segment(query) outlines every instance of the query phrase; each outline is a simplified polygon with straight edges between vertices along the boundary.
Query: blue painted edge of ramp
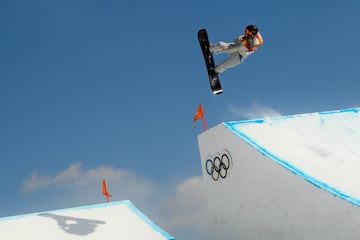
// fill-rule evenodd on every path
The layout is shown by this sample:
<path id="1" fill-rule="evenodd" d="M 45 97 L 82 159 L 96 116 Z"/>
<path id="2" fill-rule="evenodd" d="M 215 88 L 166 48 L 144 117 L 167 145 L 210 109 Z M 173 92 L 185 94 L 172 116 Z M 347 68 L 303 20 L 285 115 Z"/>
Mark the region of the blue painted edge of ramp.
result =
<path id="1" fill-rule="evenodd" d="M 253 139 L 249 136 L 240 131 L 235 128 L 236 125 L 247 124 L 262 124 L 267 120 L 261 119 L 256 120 L 252 120 L 232 122 L 224 122 L 225 127 L 242 139 L 255 148 L 263 154 L 269 157 L 279 163 L 279 164 L 295 174 L 298 175 L 315 186 L 319 188 L 323 189 L 329 192 L 335 196 L 343 199 L 347 201 L 356 206 L 360 207 L 360 199 L 350 196 L 341 191 L 336 188 L 331 186 L 326 183 L 319 180 L 307 174 L 295 166 L 278 157 L 272 153 L 268 150 L 261 146 Z M 357 108 L 355 109 L 349 109 L 333 111 L 321 112 L 316 114 L 323 115 L 327 114 L 350 113 L 359 113 L 360 110 Z M 303 116 L 307 114 L 303 114 L 301 115 L 284 116 L 282 117 L 276 119 L 295 118 L 299 116 Z"/>
<path id="2" fill-rule="evenodd" d="M 162 235 L 169 240 L 174 240 L 176 239 L 169 234 L 163 230 L 158 226 L 152 222 L 149 218 L 138 209 L 129 201 L 128 202 L 127 206 L 138 216 L 145 222 L 151 226 L 154 230 L 158 232 Z"/>
<path id="3" fill-rule="evenodd" d="M 117 201 L 106 203 L 96 204 L 84 206 L 70 208 L 54 210 L 47 211 L 34 213 L 25 214 L 19 215 L 0 218 L 0 222 L 14 220 L 28 217 L 35 216 L 43 214 L 52 213 L 66 212 L 70 211 L 85 210 L 99 208 L 104 208 L 112 206 L 121 205 L 126 205 L 128 208 L 130 210 L 140 218 L 146 223 L 153 229 L 157 232 L 158 232 L 167 239 L 170 240 L 175 240 L 175 238 L 173 237 L 158 226 L 153 222 L 134 205 L 133 205 L 131 201 L 127 200 L 123 200 L 125 201 Z"/>

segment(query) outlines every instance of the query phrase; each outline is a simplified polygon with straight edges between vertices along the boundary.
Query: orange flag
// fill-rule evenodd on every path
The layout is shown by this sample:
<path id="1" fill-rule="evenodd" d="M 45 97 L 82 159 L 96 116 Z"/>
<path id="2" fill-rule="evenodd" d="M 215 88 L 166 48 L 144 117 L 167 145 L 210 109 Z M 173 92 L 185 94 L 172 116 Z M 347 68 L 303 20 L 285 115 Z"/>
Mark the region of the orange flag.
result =
<path id="1" fill-rule="evenodd" d="M 106 182 L 105 179 L 103 179 L 102 184 L 102 194 L 106 196 L 107 203 L 108 201 L 109 203 L 109 199 L 112 195 L 108 193 L 107 188 Z"/>
<path id="2" fill-rule="evenodd" d="M 198 120 L 201 119 L 202 119 L 205 131 L 207 129 L 206 124 L 206 122 L 203 110 L 202 104 L 200 104 L 194 117 L 193 122 L 193 123 Z M 195 127 L 195 124 L 194 125 Z"/>

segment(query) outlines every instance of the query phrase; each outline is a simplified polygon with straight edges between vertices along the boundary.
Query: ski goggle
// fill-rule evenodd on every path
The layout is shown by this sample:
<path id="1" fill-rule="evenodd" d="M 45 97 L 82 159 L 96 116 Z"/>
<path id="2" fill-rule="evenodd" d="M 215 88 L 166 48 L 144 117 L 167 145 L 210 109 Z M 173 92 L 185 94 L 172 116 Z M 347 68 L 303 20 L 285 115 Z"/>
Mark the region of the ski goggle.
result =
<path id="1" fill-rule="evenodd" d="M 255 30 L 249 31 L 247 28 L 245 31 L 245 35 L 255 36 L 256 35 L 258 31 L 254 29 Z"/>

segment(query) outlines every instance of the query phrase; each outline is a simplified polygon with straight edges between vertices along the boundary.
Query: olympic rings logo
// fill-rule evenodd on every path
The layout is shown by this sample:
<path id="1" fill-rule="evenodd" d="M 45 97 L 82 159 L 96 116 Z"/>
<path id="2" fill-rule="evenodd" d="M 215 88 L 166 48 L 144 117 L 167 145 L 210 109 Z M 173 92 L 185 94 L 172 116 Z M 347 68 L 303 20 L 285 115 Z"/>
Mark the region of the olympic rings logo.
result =
<path id="1" fill-rule="evenodd" d="M 207 173 L 211 176 L 214 181 L 218 181 L 220 177 L 221 178 L 226 178 L 231 164 L 231 156 L 229 152 L 228 151 L 224 151 L 224 153 L 220 154 L 218 154 L 214 157 L 209 158 L 206 162 L 206 169 Z"/>

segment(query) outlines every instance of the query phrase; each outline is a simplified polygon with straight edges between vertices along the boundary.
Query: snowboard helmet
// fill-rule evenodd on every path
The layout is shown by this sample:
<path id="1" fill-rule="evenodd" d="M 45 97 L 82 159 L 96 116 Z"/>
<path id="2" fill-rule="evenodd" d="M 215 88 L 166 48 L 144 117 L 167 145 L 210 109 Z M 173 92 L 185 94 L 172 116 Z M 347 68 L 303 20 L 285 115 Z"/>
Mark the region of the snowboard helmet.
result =
<path id="1" fill-rule="evenodd" d="M 245 30 L 245 36 L 249 36 L 254 37 L 258 32 L 258 28 L 254 25 L 248 25 Z"/>

